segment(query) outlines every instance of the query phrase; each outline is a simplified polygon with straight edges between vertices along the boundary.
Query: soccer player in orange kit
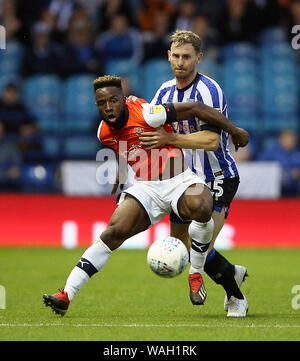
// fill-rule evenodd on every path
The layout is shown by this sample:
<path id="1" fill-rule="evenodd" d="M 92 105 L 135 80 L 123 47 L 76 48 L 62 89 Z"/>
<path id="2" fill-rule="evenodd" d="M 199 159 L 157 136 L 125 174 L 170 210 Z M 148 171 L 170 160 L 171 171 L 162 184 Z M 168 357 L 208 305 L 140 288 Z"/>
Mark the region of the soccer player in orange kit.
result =
<path id="1" fill-rule="evenodd" d="M 144 100 L 134 96 L 124 97 L 121 84 L 121 78 L 112 76 L 100 77 L 94 81 L 94 89 L 95 99 L 102 121 L 98 129 L 98 137 L 101 142 L 115 150 L 120 156 L 125 159 L 135 172 L 137 183 L 123 192 L 120 197 L 117 208 L 114 212 L 106 229 L 94 243 L 85 251 L 77 264 L 70 273 L 65 286 L 59 293 L 53 295 L 45 294 L 43 298 L 45 305 L 51 307 L 53 311 L 63 316 L 67 312 L 70 302 L 91 276 L 102 269 L 108 260 L 112 251 L 116 249 L 127 239 L 157 223 L 166 215 L 172 211 L 183 220 L 192 220 L 189 229 L 189 234 L 192 240 L 192 247 L 190 253 L 190 260 L 191 264 L 189 272 L 190 300 L 194 305 L 203 305 L 206 298 L 206 292 L 202 276 L 204 263 L 209 245 L 213 235 L 214 223 L 211 217 L 213 206 L 212 196 L 204 180 L 193 173 L 186 163 L 181 150 L 168 145 L 163 146 L 156 150 L 145 150 L 140 143 L 139 137 L 143 133 L 162 126 L 167 130 L 169 123 L 195 116 L 223 129 L 232 135 L 233 141 L 237 147 L 246 145 L 249 140 L 249 135 L 245 130 L 238 128 L 219 112 L 201 102 L 189 103 L 172 103 L 155 106 L 150 105 Z"/>

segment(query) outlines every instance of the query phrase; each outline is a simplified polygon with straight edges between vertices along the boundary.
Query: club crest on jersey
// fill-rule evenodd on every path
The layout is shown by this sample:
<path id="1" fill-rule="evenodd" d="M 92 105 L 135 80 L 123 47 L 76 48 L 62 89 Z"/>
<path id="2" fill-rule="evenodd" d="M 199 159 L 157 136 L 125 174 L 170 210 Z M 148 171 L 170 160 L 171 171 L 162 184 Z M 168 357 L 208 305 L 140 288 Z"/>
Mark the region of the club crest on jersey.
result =
<path id="1" fill-rule="evenodd" d="M 143 134 L 143 129 L 140 127 L 135 127 L 135 132 L 138 136 L 139 135 Z"/>

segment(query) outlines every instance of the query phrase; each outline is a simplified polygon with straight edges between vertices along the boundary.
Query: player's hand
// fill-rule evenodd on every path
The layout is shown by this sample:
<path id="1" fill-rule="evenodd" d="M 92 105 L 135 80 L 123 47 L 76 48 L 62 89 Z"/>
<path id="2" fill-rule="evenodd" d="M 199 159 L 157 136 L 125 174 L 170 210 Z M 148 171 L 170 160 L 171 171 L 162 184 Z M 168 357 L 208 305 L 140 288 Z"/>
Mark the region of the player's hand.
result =
<path id="1" fill-rule="evenodd" d="M 120 186 L 120 190 L 123 191 L 124 187 L 124 184 L 121 183 L 120 185 L 119 180 L 119 176 L 118 172 L 116 176 L 115 183 L 114 183 L 111 191 L 111 195 L 113 195 L 117 192 L 118 186 Z"/>
<path id="2" fill-rule="evenodd" d="M 244 147 L 248 144 L 250 137 L 249 133 L 245 130 L 242 128 L 237 128 L 237 130 L 235 133 L 231 134 L 233 144 L 234 144 L 236 152 L 237 151 L 239 147 Z"/>
<path id="3" fill-rule="evenodd" d="M 148 150 L 162 146 L 166 144 L 169 144 L 170 136 L 171 134 L 166 131 L 161 127 L 162 128 L 157 128 L 157 130 L 152 132 L 147 132 L 143 133 L 143 135 L 139 137 L 140 143 L 141 145 L 146 146 L 145 150 Z"/>

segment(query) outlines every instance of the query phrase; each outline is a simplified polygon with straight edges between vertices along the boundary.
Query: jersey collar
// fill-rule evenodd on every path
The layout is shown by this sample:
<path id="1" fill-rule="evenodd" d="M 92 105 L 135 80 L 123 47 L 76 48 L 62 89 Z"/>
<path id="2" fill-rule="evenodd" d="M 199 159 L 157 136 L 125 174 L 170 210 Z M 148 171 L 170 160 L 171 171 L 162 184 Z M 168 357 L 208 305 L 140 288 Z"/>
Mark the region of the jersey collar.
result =
<path id="1" fill-rule="evenodd" d="M 201 74 L 197 72 L 196 76 L 195 77 L 192 82 L 185 87 L 180 89 L 178 89 L 177 85 L 176 87 L 177 91 L 183 92 L 190 88 L 195 82 L 197 82 L 201 75 L 199 75 Z"/>

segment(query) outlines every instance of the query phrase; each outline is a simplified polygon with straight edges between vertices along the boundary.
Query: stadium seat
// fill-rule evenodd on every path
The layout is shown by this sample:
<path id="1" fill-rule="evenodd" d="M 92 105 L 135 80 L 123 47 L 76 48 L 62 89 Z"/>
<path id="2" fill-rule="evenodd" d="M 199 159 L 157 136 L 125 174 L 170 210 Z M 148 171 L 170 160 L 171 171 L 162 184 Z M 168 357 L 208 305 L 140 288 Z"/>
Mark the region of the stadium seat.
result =
<path id="1" fill-rule="evenodd" d="M 64 89 L 65 90 L 64 95 L 63 109 L 64 117 L 64 126 L 65 131 L 80 132 L 88 132 L 96 128 L 95 120 L 98 116 L 98 111 L 95 102 L 93 88 L 93 82 L 97 77 L 96 75 L 84 74 L 79 74 L 70 77 L 65 80 Z"/>
<path id="2" fill-rule="evenodd" d="M 260 57 L 262 61 L 269 60 L 273 60 L 284 59 L 292 61 L 295 61 L 295 52 L 292 48 L 290 44 L 287 42 L 278 42 L 280 43 L 263 44 L 260 48 Z"/>
<path id="3" fill-rule="evenodd" d="M 263 117 L 263 125 L 260 129 L 268 134 L 272 133 L 273 132 L 278 132 L 285 129 L 292 129 L 296 131 L 298 130 L 298 118 L 297 113 L 293 113 L 289 112 L 285 113 L 281 113 L 277 112 L 278 113 L 274 114 L 271 112 L 266 112 Z"/>
<path id="4" fill-rule="evenodd" d="M 221 60 L 224 61 L 232 59 L 240 59 L 257 60 L 257 52 L 256 48 L 253 44 L 246 42 L 233 42 L 235 43 L 230 43 L 222 47 L 220 53 Z"/>
<path id="5" fill-rule="evenodd" d="M 43 163 L 39 164 L 26 164 L 22 166 L 21 174 L 21 178 L 22 190 L 26 192 L 31 192 L 35 193 L 44 192 L 52 192 L 56 190 L 57 186 L 55 180 L 55 176 L 56 166 L 52 164 L 46 164 Z"/>
<path id="6" fill-rule="evenodd" d="M 145 63 L 142 67 L 143 85 L 144 83 L 142 97 L 149 102 L 152 100 L 156 92 L 163 82 L 167 81 L 175 77 L 174 76 L 171 69 L 170 64 L 167 60 L 163 59 L 153 59 L 155 60 L 150 60 Z"/>
<path id="7" fill-rule="evenodd" d="M 1 94 L 7 84 L 11 82 L 15 84 L 21 89 L 22 87 L 22 81 L 20 77 L 16 74 L 8 73 L 2 73 L 1 71 L 0 78 L 0 94 Z"/>
<path id="8" fill-rule="evenodd" d="M 220 81 L 220 70 L 219 66 L 215 61 L 207 59 L 203 59 L 197 67 L 199 72 L 210 77 L 218 82 Z"/>
<path id="9" fill-rule="evenodd" d="M 110 60 L 106 65 L 106 69 L 105 67 L 106 74 L 120 76 L 124 78 L 125 77 L 129 80 L 130 90 L 131 90 L 131 94 L 136 95 L 140 95 L 141 97 L 142 89 L 142 85 L 140 79 L 140 69 L 133 63 L 128 60 Z"/>
<path id="10" fill-rule="evenodd" d="M 257 113 L 255 108 L 247 110 L 239 109 L 240 108 L 229 107 L 228 112 L 230 120 L 231 120 L 238 126 L 244 128 L 249 132 L 254 133 L 252 132 L 256 132 L 259 127 L 259 123 Z"/>
<path id="11" fill-rule="evenodd" d="M 299 92 L 299 86 L 296 78 L 292 72 L 273 72 L 265 71 L 262 75 L 261 98 L 260 105 L 264 121 L 264 129 L 267 131 L 278 131 L 284 128 L 289 127 L 296 130 L 298 106 Z"/>
<path id="12" fill-rule="evenodd" d="M 261 77 L 262 82 L 261 91 L 261 104 L 262 110 L 267 117 L 272 117 L 272 115 L 280 119 L 289 119 L 293 118 L 298 109 L 299 87 L 297 79 L 297 73 L 296 64 L 291 59 L 279 58 L 273 60 L 266 58 L 262 61 L 261 70 Z"/>
<path id="13" fill-rule="evenodd" d="M 288 59 L 269 59 L 267 58 L 261 62 L 261 69 L 262 75 L 269 74 L 280 74 L 288 76 L 296 77 L 297 75 L 296 63 L 295 62 Z"/>
<path id="14" fill-rule="evenodd" d="M 270 111 L 283 111 L 296 112 L 298 107 L 298 85 L 296 80 L 294 76 L 290 75 L 280 74 L 271 74 L 265 73 L 262 79 L 262 106 L 263 110 Z"/>
<path id="15" fill-rule="evenodd" d="M 223 76 L 223 80 L 222 82 L 225 94 L 227 98 L 229 109 L 241 110 L 246 111 L 252 110 L 256 108 L 257 100 L 257 88 L 258 90 L 257 82 L 257 78 L 256 63 L 252 61 L 243 59 L 244 60 L 238 59 L 240 60 L 229 60 L 223 63 L 222 72 Z"/>
<path id="16" fill-rule="evenodd" d="M 262 140 L 262 148 L 265 150 L 272 148 L 278 141 L 278 132 L 272 133 L 270 132 L 268 135 L 268 137 L 264 137 Z"/>
<path id="17" fill-rule="evenodd" d="M 286 34 L 286 32 L 283 27 L 269 27 L 261 31 L 258 38 L 259 43 L 262 44 L 278 43 L 285 42 L 288 40 Z"/>
<path id="18" fill-rule="evenodd" d="M 9 75 L 15 74 L 17 77 L 20 73 L 20 68 L 24 52 L 23 45 L 16 41 L 11 40 L 6 42 L 6 48 L 4 51 L 0 51 L 0 65 L 1 73 L 6 74 L 11 74 Z"/>
<path id="19" fill-rule="evenodd" d="M 24 84 L 24 102 L 32 113 L 36 116 L 42 131 L 59 131 L 61 128 L 60 110 L 61 102 L 61 80 L 55 75 L 45 74 L 47 75 L 35 75 L 27 79 Z"/>
<path id="20" fill-rule="evenodd" d="M 90 135 L 74 135 L 64 138 L 63 144 L 64 152 L 64 159 L 91 159 L 95 160 L 96 158 L 97 152 L 102 146 L 99 140 L 97 139 L 96 134 Z"/>
<path id="21" fill-rule="evenodd" d="M 50 158 L 48 159 L 56 158 L 60 158 L 61 156 L 61 152 L 60 154 L 61 149 L 61 145 L 62 139 L 60 136 L 56 136 L 51 134 L 44 134 L 42 138 L 42 151 L 45 158 Z"/>

